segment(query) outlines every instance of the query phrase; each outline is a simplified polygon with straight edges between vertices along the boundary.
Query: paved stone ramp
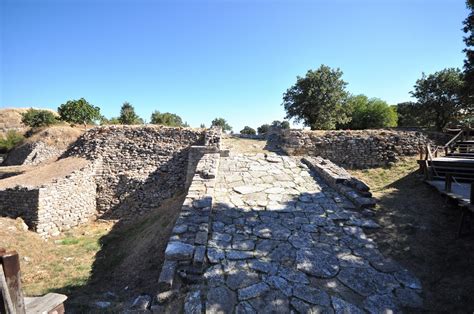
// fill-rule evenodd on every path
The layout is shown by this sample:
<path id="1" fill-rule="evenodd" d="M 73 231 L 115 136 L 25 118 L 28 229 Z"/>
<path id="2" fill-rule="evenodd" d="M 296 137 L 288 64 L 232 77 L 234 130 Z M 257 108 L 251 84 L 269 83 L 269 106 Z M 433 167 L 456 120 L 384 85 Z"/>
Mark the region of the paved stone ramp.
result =
<path id="1" fill-rule="evenodd" d="M 344 208 L 347 201 L 327 186 L 296 158 L 283 156 L 273 156 L 266 158 L 263 154 L 251 155 L 244 154 L 221 158 L 212 211 L 212 225 L 207 246 L 207 255 L 210 265 L 204 272 L 205 284 L 201 290 L 188 293 L 184 311 L 189 312 L 200 309 L 199 300 L 205 300 L 205 311 L 209 313 L 288 313 L 292 311 L 298 313 L 328 312 L 343 313 L 382 313 L 390 310 L 397 312 L 406 307 L 422 307 L 420 282 L 395 262 L 383 257 L 374 242 L 366 236 L 360 226 L 376 228 L 377 224 L 357 212 L 350 211 Z"/>

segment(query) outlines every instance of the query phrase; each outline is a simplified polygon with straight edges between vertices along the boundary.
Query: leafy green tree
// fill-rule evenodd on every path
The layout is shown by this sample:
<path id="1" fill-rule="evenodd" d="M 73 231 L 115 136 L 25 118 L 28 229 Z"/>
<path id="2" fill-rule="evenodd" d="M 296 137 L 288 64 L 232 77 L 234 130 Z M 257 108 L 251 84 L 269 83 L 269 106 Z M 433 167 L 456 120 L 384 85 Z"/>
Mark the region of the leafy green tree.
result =
<path id="1" fill-rule="evenodd" d="M 290 119 L 294 118 L 296 122 L 302 122 L 313 129 L 334 129 L 337 123 L 346 123 L 348 119 L 345 108 L 345 102 L 348 95 L 345 89 L 347 84 L 342 78 L 343 72 L 338 69 L 333 69 L 322 64 L 316 71 L 309 70 L 304 78 L 298 76 L 296 84 L 289 88 L 283 95 L 283 105 L 287 113 L 286 118 Z"/>
<path id="2" fill-rule="evenodd" d="M 167 112 L 163 113 L 158 112 L 160 111 L 156 111 L 152 113 L 151 118 L 151 123 L 153 124 L 157 124 L 175 127 L 188 127 L 189 125 L 185 122 L 183 122 L 181 117 L 175 114 Z"/>
<path id="3" fill-rule="evenodd" d="M 31 108 L 25 112 L 21 114 L 22 116 L 22 123 L 23 123 L 28 126 L 33 127 L 40 127 L 49 126 L 53 124 L 57 123 L 57 119 L 54 113 L 50 111 L 46 110 L 39 110 Z"/>
<path id="4" fill-rule="evenodd" d="M 358 95 L 356 96 L 350 96 L 347 101 L 347 109 L 351 119 L 349 122 L 338 125 L 338 128 L 361 129 L 376 128 L 393 127 L 397 126 L 397 113 L 395 107 L 389 106 L 385 101 L 375 98 L 370 99 L 364 95 Z"/>
<path id="5" fill-rule="evenodd" d="M 422 122 L 420 118 L 422 114 L 419 109 L 416 103 L 412 102 L 405 102 L 397 104 L 396 109 L 398 117 L 398 126 L 403 127 L 417 127 L 422 126 Z"/>
<path id="6" fill-rule="evenodd" d="M 422 74 L 422 78 L 416 81 L 414 89 L 411 93 L 417 100 L 417 106 L 421 113 L 420 118 L 423 125 L 435 128 L 437 130 L 441 130 L 449 124 L 458 122 L 467 116 L 471 109 L 469 104 L 461 100 L 461 96 L 464 86 L 461 70 L 455 68 L 448 68 L 429 75 Z"/>
<path id="7" fill-rule="evenodd" d="M 248 126 L 245 126 L 240 132 L 240 134 L 252 135 L 256 135 L 256 133 L 255 129 L 252 128 Z"/>
<path id="8" fill-rule="evenodd" d="M 72 125 L 79 124 L 83 124 L 86 129 L 88 123 L 92 123 L 96 120 L 99 120 L 101 116 L 99 107 L 96 107 L 90 104 L 83 98 L 77 100 L 71 100 L 62 105 L 58 108 L 58 112 L 61 120 L 71 123 Z"/>
<path id="9" fill-rule="evenodd" d="M 268 124 L 265 124 L 261 125 L 261 126 L 257 128 L 257 131 L 259 135 L 265 134 L 270 130 L 271 126 Z"/>
<path id="10" fill-rule="evenodd" d="M 290 123 L 287 121 L 285 120 L 281 122 L 280 127 L 283 129 L 290 129 Z"/>
<path id="11" fill-rule="evenodd" d="M 227 122 L 224 118 L 215 118 L 211 123 L 211 127 L 221 127 L 224 132 L 227 131 L 231 131 L 232 129 L 232 128 Z"/>
<path id="12" fill-rule="evenodd" d="M 1 136 L 0 139 L 0 153 L 6 153 L 19 144 L 24 141 L 24 137 L 22 134 L 15 130 L 8 130 L 5 136 Z"/>
<path id="13" fill-rule="evenodd" d="M 200 128 L 206 128 L 205 124 L 203 123 L 201 123 L 200 126 Z"/>
<path id="14" fill-rule="evenodd" d="M 118 118 L 120 124 L 129 125 L 139 124 L 143 124 L 143 120 L 135 113 L 135 110 L 133 106 L 128 102 L 124 102 L 121 108 L 120 115 Z"/>
<path id="15" fill-rule="evenodd" d="M 290 127 L 290 126 L 289 122 L 285 120 L 283 121 L 276 120 L 272 122 L 271 126 L 272 128 L 285 129 L 289 129 Z"/>
<path id="16" fill-rule="evenodd" d="M 462 94 L 466 109 L 472 115 L 474 115 L 474 49 L 474 0 L 468 0 L 466 3 L 467 7 L 470 11 L 468 17 L 463 21 L 464 26 L 463 31 L 468 35 L 463 39 L 467 47 L 463 50 L 466 54 L 466 58 L 464 61 L 464 77 L 465 85 L 464 83 Z"/>

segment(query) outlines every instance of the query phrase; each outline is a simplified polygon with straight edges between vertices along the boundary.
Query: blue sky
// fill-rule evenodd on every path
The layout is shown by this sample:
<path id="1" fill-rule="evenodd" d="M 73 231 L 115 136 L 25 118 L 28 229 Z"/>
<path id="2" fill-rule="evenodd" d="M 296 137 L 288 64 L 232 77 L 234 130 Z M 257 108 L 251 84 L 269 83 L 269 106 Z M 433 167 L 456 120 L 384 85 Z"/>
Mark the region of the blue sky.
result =
<path id="1" fill-rule="evenodd" d="M 138 114 L 149 121 L 151 112 L 155 110 L 177 113 L 192 126 L 207 125 L 217 116 L 225 117 L 237 132 L 245 125 L 256 127 L 266 122 L 283 118 L 282 95 L 296 80 L 296 76 L 324 64 L 342 69 L 350 93 L 382 98 L 392 105 L 410 99 L 409 92 L 422 72 L 430 73 L 448 67 L 463 67 L 462 21 L 468 14 L 463 0 L 349 0 L 306 1 L 236 0 L 189 1 L 37 0 L 0 0 L 1 53 L 0 66 L 0 107 L 45 107 L 54 109 L 68 100 L 83 97 L 100 108 L 107 117 L 117 116 L 123 102 L 128 101 L 134 105 Z"/>

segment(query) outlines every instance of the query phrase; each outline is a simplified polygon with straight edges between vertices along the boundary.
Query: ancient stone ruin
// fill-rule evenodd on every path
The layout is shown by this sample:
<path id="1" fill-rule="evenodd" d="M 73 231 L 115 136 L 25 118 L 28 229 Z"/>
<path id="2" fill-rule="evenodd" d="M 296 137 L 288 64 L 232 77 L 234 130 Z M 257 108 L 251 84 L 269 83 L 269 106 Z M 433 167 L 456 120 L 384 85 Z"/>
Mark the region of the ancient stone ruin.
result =
<path id="1" fill-rule="evenodd" d="M 96 217 L 126 220 L 142 215 L 179 191 L 187 193 L 165 249 L 165 259 L 156 286 L 156 295 L 139 296 L 131 306 L 136 311 L 150 310 L 155 312 L 214 313 L 296 312 L 379 313 L 389 310 L 396 312 L 405 306 L 416 310 L 422 306 L 420 281 L 396 262 L 383 256 L 376 244 L 363 230 L 381 228 L 372 220 L 374 203 L 368 186 L 353 177 L 341 167 L 371 167 L 396 161 L 400 157 L 416 154 L 418 145 L 431 141 L 425 135 L 414 132 L 372 131 L 323 133 L 289 130 L 272 139 L 279 138 L 278 145 L 289 155 L 265 154 L 242 154 L 222 149 L 220 129 L 197 129 L 150 126 L 107 126 L 90 129 L 56 162 L 27 173 L 0 180 L 0 214 L 13 217 L 22 216 L 29 227 L 46 237 L 55 234 Z M 45 167 L 55 167 L 56 171 L 45 171 Z M 41 180 L 32 185 L 36 176 Z"/>

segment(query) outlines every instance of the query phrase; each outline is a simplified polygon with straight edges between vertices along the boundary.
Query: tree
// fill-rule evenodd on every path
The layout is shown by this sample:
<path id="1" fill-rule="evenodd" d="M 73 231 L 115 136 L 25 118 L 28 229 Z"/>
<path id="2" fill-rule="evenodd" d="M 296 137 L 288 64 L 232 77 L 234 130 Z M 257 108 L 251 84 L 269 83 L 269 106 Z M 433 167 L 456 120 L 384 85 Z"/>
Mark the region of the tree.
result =
<path id="1" fill-rule="evenodd" d="M 161 113 L 158 111 L 154 111 L 151 116 L 151 123 L 153 124 L 157 124 L 175 127 L 184 127 L 188 126 L 187 123 L 183 122 L 181 117 L 175 114 L 167 112 L 163 113 Z"/>
<path id="2" fill-rule="evenodd" d="M 474 49 L 474 0 L 468 0 L 466 3 L 467 7 L 470 11 L 469 15 L 463 22 L 464 26 L 463 31 L 468 35 L 463 39 L 467 47 L 463 50 L 466 54 L 466 58 L 464 61 L 464 78 L 465 84 L 463 87 L 462 96 L 463 94 L 463 101 L 467 110 L 472 114 L 474 114 Z"/>
<path id="3" fill-rule="evenodd" d="M 240 134 L 252 135 L 256 135 L 256 133 L 255 129 L 252 128 L 248 126 L 245 126 L 240 132 Z"/>
<path id="4" fill-rule="evenodd" d="M 341 79 L 343 72 L 338 69 L 333 69 L 322 64 L 316 71 L 309 70 L 304 78 L 298 76 L 296 84 L 289 88 L 283 95 L 283 105 L 287 113 L 286 118 L 294 118 L 297 123 L 301 121 L 312 129 L 333 129 L 339 123 L 344 123 L 348 120 L 346 114 L 344 105 L 348 94 L 345 89 L 347 83 Z"/>
<path id="5" fill-rule="evenodd" d="M 121 108 L 120 115 L 118 119 L 121 124 L 128 125 L 139 124 L 143 124 L 143 120 L 136 114 L 133 106 L 128 102 L 124 102 Z"/>
<path id="6" fill-rule="evenodd" d="M 276 120 L 272 122 L 271 126 L 272 128 L 283 129 L 289 129 L 290 127 L 290 126 L 289 122 L 284 120 L 285 121 L 283 121 Z"/>
<path id="7" fill-rule="evenodd" d="M 271 126 L 268 124 L 265 124 L 261 125 L 261 126 L 257 128 L 257 131 L 259 135 L 265 134 L 270 130 Z"/>
<path id="8" fill-rule="evenodd" d="M 23 123 L 28 126 L 33 127 L 40 127 L 49 126 L 53 124 L 57 123 L 57 119 L 54 113 L 50 111 L 46 110 L 39 110 L 31 108 L 25 112 L 21 114 L 22 116 L 22 123 Z"/>
<path id="9" fill-rule="evenodd" d="M 338 124 L 338 128 L 359 129 L 393 127 L 397 126 L 397 113 L 394 107 L 390 106 L 383 100 L 376 98 L 369 99 L 366 95 L 358 95 L 356 96 L 350 96 L 347 101 L 347 112 L 351 120 L 343 124 Z"/>
<path id="10" fill-rule="evenodd" d="M 222 118 L 215 118 L 211 123 L 211 127 L 221 127 L 224 132 L 227 131 L 231 131 L 232 129 L 232 127 L 228 124 L 226 120 Z"/>
<path id="11" fill-rule="evenodd" d="M 396 109 L 398 117 L 398 123 L 397 121 L 398 126 L 405 127 L 417 127 L 422 126 L 422 122 L 420 118 L 422 114 L 419 109 L 416 103 L 412 102 L 405 102 L 397 104 Z"/>
<path id="12" fill-rule="evenodd" d="M 469 108 L 469 104 L 461 100 L 461 93 L 464 87 L 461 70 L 455 68 L 448 68 L 429 75 L 422 74 L 422 78 L 416 81 L 414 89 L 411 93 L 417 100 L 417 106 L 421 113 L 420 118 L 423 125 L 433 127 L 437 130 L 441 130 L 449 124 L 461 120 L 468 114 Z"/>
<path id="13" fill-rule="evenodd" d="M 86 129 L 88 123 L 92 123 L 96 120 L 99 120 L 101 116 L 99 107 L 96 107 L 90 104 L 83 98 L 82 98 L 78 100 L 72 100 L 68 101 L 64 104 L 59 106 L 58 111 L 61 120 L 71 123 L 72 125 L 79 124 L 83 124 Z"/>
<path id="14" fill-rule="evenodd" d="M 206 128 L 205 124 L 203 123 L 201 123 L 200 126 L 200 128 Z"/>

